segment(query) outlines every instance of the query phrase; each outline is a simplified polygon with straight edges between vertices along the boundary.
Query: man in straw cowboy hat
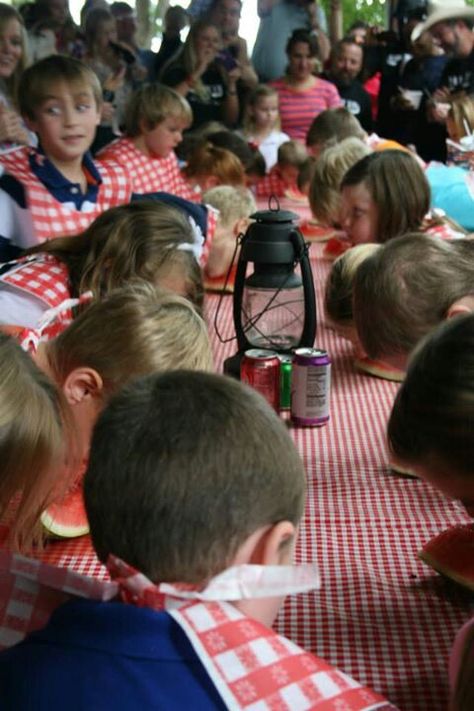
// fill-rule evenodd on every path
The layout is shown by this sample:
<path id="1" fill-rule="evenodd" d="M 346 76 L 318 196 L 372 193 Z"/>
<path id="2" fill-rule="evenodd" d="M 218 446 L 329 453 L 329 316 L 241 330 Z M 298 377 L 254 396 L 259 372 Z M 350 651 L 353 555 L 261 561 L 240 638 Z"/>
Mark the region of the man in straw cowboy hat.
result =
<path id="1" fill-rule="evenodd" d="M 448 101 L 452 93 L 459 91 L 474 93 L 474 7 L 468 6 L 465 0 L 428 0 L 426 20 L 415 27 L 411 36 L 412 41 L 418 39 L 422 33 L 428 31 L 451 59 L 447 63 L 440 82 L 440 87 L 433 96 L 438 104 L 438 112 L 432 117 L 436 120 L 443 120 L 446 116 L 447 109 L 439 108 L 439 103 Z"/>

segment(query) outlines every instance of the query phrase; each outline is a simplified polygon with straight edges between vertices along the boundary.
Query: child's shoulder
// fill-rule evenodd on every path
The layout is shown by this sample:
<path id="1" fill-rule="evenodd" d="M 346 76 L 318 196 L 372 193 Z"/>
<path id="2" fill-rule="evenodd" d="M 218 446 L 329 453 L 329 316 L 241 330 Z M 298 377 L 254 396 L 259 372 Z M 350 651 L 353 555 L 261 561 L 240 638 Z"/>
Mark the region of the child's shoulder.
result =
<path id="1" fill-rule="evenodd" d="M 45 628 L 32 634 L 18 645 L 0 653 L 0 693 L 11 700 L 13 708 L 34 707 L 33 694 L 40 694 L 43 701 L 55 709 L 54 700 L 71 693 L 69 684 L 73 683 L 84 707 L 96 708 L 97 690 L 92 688 L 88 680 L 98 674 L 103 680 L 107 680 L 110 696 L 103 708 L 118 707 L 127 711 L 158 706 L 165 708 L 221 709 L 225 708 L 185 634 L 168 613 L 115 602 L 102 602 L 90 600 L 73 600 L 57 608 Z M 34 686 L 28 683 L 29 678 L 39 680 Z M 140 704 L 136 698 L 137 688 L 140 696 Z"/>

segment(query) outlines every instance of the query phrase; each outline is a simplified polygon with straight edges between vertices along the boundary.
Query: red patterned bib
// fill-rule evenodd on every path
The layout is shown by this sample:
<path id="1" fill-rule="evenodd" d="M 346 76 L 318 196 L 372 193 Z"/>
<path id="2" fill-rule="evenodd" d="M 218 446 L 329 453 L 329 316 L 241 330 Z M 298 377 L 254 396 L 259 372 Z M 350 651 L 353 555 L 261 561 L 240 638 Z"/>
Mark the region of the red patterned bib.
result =
<path id="1" fill-rule="evenodd" d="M 87 228 L 97 216 L 109 208 L 129 202 L 131 194 L 131 186 L 124 169 L 117 165 L 96 163 L 103 181 L 99 187 L 97 201 L 88 211 L 80 211 L 69 205 L 58 201 L 54 197 L 34 174 L 30 167 L 28 157 L 30 148 L 23 148 L 1 157 L 1 162 L 4 167 L 5 171 L 19 180 L 27 190 L 27 200 L 33 223 L 38 243 L 57 237 L 79 234 Z"/>
<path id="2" fill-rule="evenodd" d="M 18 260 L 11 269 L 0 277 L 0 281 L 15 287 L 25 293 L 34 296 L 39 299 L 50 308 L 56 307 L 70 297 L 69 274 L 66 265 L 54 256 L 47 254 L 38 254 Z"/>
<path id="3" fill-rule="evenodd" d="M 139 195 L 156 192 L 167 192 L 191 201 L 199 200 L 199 196 L 185 180 L 180 172 L 176 155 L 172 152 L 165 158 L 147 156 L 136 148 L 131 139 L 122 137 L 105 148 L 99 155 L 99 160 L 107 165 L 111 162 L 121 165 L 127 172 L 133 184 L 133 192 Z"/>
<path id="4" fill-rule="evenodd" d="M 227 707 L 232 710 L 243 709 L 252 711 L 397 711 L 394 706 L 344 673 L 304 650 L 256 620 L 243 614 L 234 605 L 223 601 L 284 594 L 311 589 L 318 585 L 310 566 L 239 566 L 225 571 L 212 580 L 204 590 L 196 591 L 189 585 L 154 584 L 120 559 L 110 556 L 107 566 L 112 578 L 117 581 L 123 601 L 134 605 L 167 610 L 185 633 Z"/>

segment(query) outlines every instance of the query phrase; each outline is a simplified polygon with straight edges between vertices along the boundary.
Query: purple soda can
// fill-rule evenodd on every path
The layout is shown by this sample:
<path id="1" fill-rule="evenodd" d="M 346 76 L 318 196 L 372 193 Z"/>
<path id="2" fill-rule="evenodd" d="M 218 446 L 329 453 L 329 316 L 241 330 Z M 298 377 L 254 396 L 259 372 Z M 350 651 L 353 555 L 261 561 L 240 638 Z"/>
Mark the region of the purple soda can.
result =
<path id="1" fill-rule="evenodd" d="M 298 426 L 323 426 L 329 419 L 330 375 L 331 362 L 327 351 L 314 348 L 300 348 L 295 351 L 293 365 L 291 399 L 291 419 Z"/>

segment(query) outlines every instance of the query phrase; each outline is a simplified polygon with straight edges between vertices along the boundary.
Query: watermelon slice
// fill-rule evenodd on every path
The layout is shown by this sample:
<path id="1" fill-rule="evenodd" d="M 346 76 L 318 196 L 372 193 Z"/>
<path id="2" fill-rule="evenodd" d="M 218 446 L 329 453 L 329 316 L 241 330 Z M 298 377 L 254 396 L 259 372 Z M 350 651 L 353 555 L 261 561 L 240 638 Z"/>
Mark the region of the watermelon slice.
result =
<path id="1" fill-rule="evenodd" d="M 334 229 L 320 224 L 313 220 L 302 221 L 299 227 L 301 232 L 309 241 L 320 242 L 326 242 L 332 237 L 334 237 L 336 233 Z"/>
<path id="2" fill-rule="evenodd" d="M 390 461 L 388 467 L 395 473 L 407 477 L 418 478 L 416 474 L 411 470 L 397 463 Z"/>
<path id="3" fill-rule="evenodd" d="M 204 287 L 207 292 L 215 292 L 234 293 L 235 279 L 237 269 L 237 265 L 233 265 L 226 287 L 224 292 L 224 288 L 226 280 L 226 274 L 223 274 L 216 277 L 211 277 L 204 270 Z"/>
<path id="4" fill-rule="evenodd" d="M 456 582 L 474 591 L 474 524 L 459 524 L 444 531 L 430 540 L 418 554 L 421 559 L 436 571 L 450 578 Z"/>
<path id="5" fill-rule="evenodd" d="M 42 514 L 40 519 L 43 526 L 50 535 L 61 538 L 75 538 L 89 533 L 89 526 L 83 500 L 82 483 L 82 477 L 77 485 L 76 483 L 64 496 L 61 500 L 52 503 Z"/>
<path id="6" fill-rule="evenodd" d="M 355 358 L 354 363 L 355 367 L 358 371 L 372 375 L 379 378 L 397 382 L 402 382 L 405 376 L 405 372 L 393 367 L 388 364 L 378 360 L 373 360 L 367 357 L 363 358 Z"/>
<path id="7" fill-rule="evenodd" d="M 348 250 L 352 245 L 348 242 L 335 237 L 331 237 L 328 241 L 325 246 L 322 254 L 323 258 L 330 260 L 334 260 Z"/>
<path id="8" fill-rule="evenodd" d="M 286 189 L 284 193 L 284 197 L 292 201 L 304 203 L 308 203 L 308 198 L 303 192 L 299 191 L 297 187 L 291 187 Z"/>

